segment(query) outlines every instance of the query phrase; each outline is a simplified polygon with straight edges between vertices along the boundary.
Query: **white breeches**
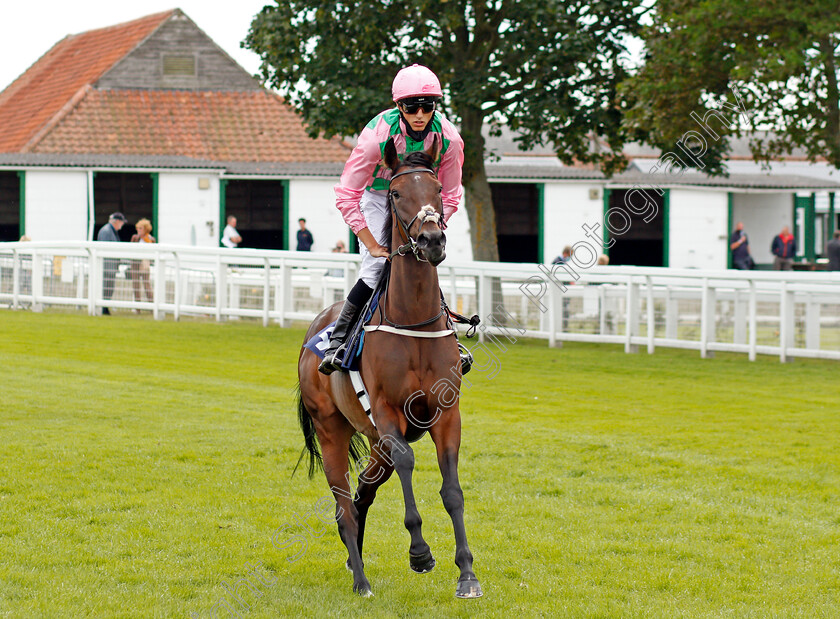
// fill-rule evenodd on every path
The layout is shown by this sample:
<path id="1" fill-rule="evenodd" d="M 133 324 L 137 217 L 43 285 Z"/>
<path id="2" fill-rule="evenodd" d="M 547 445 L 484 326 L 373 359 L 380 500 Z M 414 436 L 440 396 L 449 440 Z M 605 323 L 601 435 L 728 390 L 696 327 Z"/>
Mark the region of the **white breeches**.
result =
<path id="1" fill-rule="evenodd" d="M 360 207 L 369 229 L 375 240 L 384 246 L 388 230 L 386 229 L 389 209 L 387 195 L 383 192 L 364 191 L 360 203 Z M 370 288 L 374 289 L 386 260 L 384 257 L 372 257 L 363 243 L 359 243 L 359 248 L 362 259 L 359 277 Z"/>

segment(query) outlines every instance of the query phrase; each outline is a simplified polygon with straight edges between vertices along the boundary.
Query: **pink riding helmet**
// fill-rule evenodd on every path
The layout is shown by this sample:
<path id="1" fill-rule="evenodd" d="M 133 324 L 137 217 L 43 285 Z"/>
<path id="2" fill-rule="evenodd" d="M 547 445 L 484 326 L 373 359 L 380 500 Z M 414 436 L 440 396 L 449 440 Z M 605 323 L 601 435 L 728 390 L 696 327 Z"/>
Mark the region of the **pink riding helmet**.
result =
<path id="1" fill-rule="evenodd" d="M 427 96 L 434 96 L 441 97 L 442 93 L 440 83 L 437 77 L 431 70 L 424 66 L 418 64 L 414 64 L 409 67 L 404 68 L 398 72 L 394 79 L 392 86 L 392 90 L 393 100 L 396 102 L 408 97 Z"/>

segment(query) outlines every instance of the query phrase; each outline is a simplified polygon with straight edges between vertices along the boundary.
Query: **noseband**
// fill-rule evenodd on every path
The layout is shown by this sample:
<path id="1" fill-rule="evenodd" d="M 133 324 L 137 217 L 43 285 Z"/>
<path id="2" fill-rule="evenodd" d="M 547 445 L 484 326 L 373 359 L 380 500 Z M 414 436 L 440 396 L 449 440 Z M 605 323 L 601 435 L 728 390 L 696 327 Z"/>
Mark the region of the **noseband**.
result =
<path id="1" fill-rule="evenodd" d="M 407 225 L 399 214 L 394 203 L 393 192 L 390 188 L 390 184 L 397 178 L 404 175 L 416 173 L 428 173 L 437 178 L 433 170 L 426 168 L 415 168 L 400 172 L 392 176 L 389 183 L 388 200 L 393 213 L 397 219 L 399 232 L 404 244 L 399 247 L 389 256 L 389 260 L 398 255 L 402 256 L 406 255 L 410 251 L 418 261 L 427 262 L 429 261 L 419 256 L 420 249 L 418 248 L 416 240 L 410 236 L 409 231 L 411 227 L 420 218 L 421 224 L 432 221 L 442 228 L 441 219 L 441 214 L 436 211 L 431 207 L 424 206 Z"/>

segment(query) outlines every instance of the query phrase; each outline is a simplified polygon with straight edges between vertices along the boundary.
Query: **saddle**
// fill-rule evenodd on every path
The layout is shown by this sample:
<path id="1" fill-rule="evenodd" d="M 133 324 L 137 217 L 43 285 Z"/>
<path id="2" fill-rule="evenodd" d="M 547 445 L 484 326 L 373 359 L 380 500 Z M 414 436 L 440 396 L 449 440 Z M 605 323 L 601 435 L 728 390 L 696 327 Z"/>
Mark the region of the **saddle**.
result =
<path id="1" fill-rule="evenodd" d="M 369 324 L 380 303 L 387 289 L 390 276 L 390 262 L 386 262 L 371 296 L 360 312 L 355 324 L 351 327 L 344 346 L 345 352 L 342 362 L 342 368 L 348 372 L 358 371 L 365 338 L 365 326 Z M 441 290 L 441 310 L 447 321 L 447 329 L 451 329 L 457 340 L 458 335 L 454 328 L 454 324 L 469 324 L 470 328 L 465 332 L 465 337 L 472 338 L 480 321 L 478 314 L 468 318 L 451 310 L 447 304 Z M 309 340 L 304 346 L 322 359 L 329 344 L 334 322 L 323 329 Z M 461 358 L 461 370 L 464 375 L 470 370 L 473 360 L 471 353 L 462 343 L 457 342 Z"/>

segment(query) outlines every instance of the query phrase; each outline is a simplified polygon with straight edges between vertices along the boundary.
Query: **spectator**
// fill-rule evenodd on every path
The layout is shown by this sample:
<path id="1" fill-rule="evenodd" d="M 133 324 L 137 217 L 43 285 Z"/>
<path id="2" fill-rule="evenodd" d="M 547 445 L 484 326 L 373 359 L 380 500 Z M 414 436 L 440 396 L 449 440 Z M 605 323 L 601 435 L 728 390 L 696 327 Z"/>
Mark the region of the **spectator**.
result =
<path id="1" fill-rule="evenodd" d="M 153 296 L 150 284 L 150 260 L 147 259 L 143 260 L 133 260 L 131 264 L 131 276 L 133 283 L 134 301 L 142 301 L 141 284 L 149 302 L 153 301 Z M 132 236 L 131 243 L 156 243 L 156 239 L 151 235 L 152 227 L 150 220 L 144 218 L 139 220 L 135 225 L 137 233 Z M 135 313 L 139 313 L 139 310 L 135 309 Z"/>
<path id="2" fill-rule="evenodd" d="M 342 240 L 338 240 L 335 246 L 331 251 L 333 253 L 348 253 L 345 245 Z M 331 277 L 340 277 L 344 276 L 344 271 L 341 269 L 331 269 L 327 271 L 327 275 Z"/>
<path id="3" fill-rule="evenodd" d="M 236 217 L 232 215 L 228 215 L 226 219 L 227 226 L 224 229 L 221 241 L 222 245 L 229 248 L 234 248 L 238 247 L 238 244 L 242 242 L 242 238 L 236 229 L 237 221 Z"/>
<path id="4" fill-rule="evenodd" d="M 827 245 L 826 252 L 829 260 L 828 265 L 828 270 L 835 271 L 840 271 L 840 230 L 834 232 L 834 237 Z"/>
<path id="5" fill-rule="evenodd" d="M 299 221 L 300 228 L 297 232 L 297 251 L 310 251 L 314 241 L 312 235 L 309 230 L 306 229 L 306 220 L 302 217 Z"/>
<path id="6" fill-rule="evenodd" d="M 118 212 L 114 212 L 109 217 L 109 222 L 100 229 L 97 236 L 97 241 L 110 242 L 120 242 L 119 231 L 125 223 L 126 219 L 122 213 Z M 103 259 L 103 299 L 108 300 L 112 298 L 115 285 L 115 278 L 119 263 L 118 259 Z M 103 307 L 102 312 L 103 315 L 110 315 L 110 311 L 108 307 Z"/>
<path id="7" fill-rule="evenodd" d="M 754 269 L 754 262 L 751 256 L 747 234 L 743 230 L 744 227 L 742 222 L 738 222 L 735 229 L 732 233 L 729 240 L 732 253 L 732 262 L 735 269 L 746 270 Z"/>
<path id="8" fill-rule="evenodd" d="M 565 246 L 562 251 L 562 255 L 555 258 L 552 262 L 552 264 L 562 264 L 569 261 L 573 253 L 571 246 Z"/>
<path id="9" fill-rule="evenodd" d="M 600 254 L 597 259 L 597 265 L 605 265 L 603 266 L 609 265 L 609 256 L 605 254 Z"/>
<path id="10" fill-rule="evenodd" d="M 781 231 L 781 233 L 774 238 L 771 245 L 771 251 L 774 255 L 774 270 L 792 270 L 792 266 L 793 260 L 796 254 L 796 242 L 788 227 L 784 226 Z"/>

